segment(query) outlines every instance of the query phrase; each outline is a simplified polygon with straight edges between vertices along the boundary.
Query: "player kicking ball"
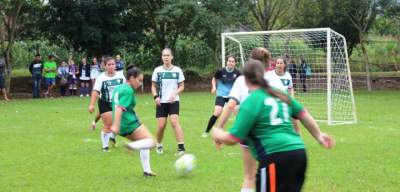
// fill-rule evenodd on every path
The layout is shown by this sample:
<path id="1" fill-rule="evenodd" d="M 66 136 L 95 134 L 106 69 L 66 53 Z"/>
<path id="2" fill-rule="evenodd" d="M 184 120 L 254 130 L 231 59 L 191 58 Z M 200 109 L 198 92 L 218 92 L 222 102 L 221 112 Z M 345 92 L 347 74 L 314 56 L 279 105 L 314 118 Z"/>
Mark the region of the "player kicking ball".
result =
<path id="1" fill-rule="evenodd" d="M 140 156 L 141 162 L 144 172 L 144 177 L 153 177 L 157 175 L 152 172 L 150 165 L 150 149 L 153 148 L 155 143 L 151 134 L 148 130 L 139 120 L 134 110 L 136 104 L 135 93 L 135 89 L 141 87 L 143 80 L 143 75 L 141 71 L 137 68 L 130 66 L 127 70 L 127 76 L 126 74 L 127 83 L 122 84 L 116 87 L 113 94 L 112 103 L 113 123 L 111 129 L 113 132 L 132 141 L 126 144 L 126 148 L 133 150 L 140 150 Z"/>

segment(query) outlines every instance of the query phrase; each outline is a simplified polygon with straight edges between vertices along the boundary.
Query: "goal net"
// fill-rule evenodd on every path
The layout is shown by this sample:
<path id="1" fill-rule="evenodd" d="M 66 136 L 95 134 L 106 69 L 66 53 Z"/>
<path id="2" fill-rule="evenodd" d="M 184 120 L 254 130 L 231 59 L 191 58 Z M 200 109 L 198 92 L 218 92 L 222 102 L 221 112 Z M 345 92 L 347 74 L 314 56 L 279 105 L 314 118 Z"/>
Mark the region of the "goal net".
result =
<path id="1" fill-rule="evenodd" d="M 275 58 L 280 57 L 284 59 L 286 63 L 286 69 L 292 75 L 294 86 L 295 96 L 318 121 L 324 121 L 331 125 L 356 123 L 357 121 L 348 57 L 346 39 L 340 34 L 328 28 L 321 28 L 317 29 L 286 30 L 270 31 L 242 32 L 222 33 L 222 65 L 225 66 L 227 55 L 233 55 L 236 59 L 238 67 L 243 66 L 246 61 L 249 57 L 251 50 L 256 47 L 265 47 L 270 51 L 274 60 L 269 64 L 274 65 Z"/>

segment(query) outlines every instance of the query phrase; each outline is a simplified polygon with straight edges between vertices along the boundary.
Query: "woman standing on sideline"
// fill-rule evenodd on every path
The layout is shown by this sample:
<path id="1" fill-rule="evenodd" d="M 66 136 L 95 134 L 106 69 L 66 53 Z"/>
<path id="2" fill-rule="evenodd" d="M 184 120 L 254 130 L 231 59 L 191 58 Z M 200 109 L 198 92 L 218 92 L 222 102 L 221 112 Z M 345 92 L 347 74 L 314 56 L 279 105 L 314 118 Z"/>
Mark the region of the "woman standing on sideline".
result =
<path id="1" fill-rule="evenodd" d="M 307 163 L 307 160 L 304 143 L 301 138 L 294 130 L 290 117 L 296 118 L 300 119 L 303 124 L 314 138 L 325 148 L 332 148 L 335 142 L 330 136 L 320 131 L 318 126 L 312 116 L 304 110 L 303 106 L 294 99 L 282 93 L 271 88 L 268 83 L 264 78 L 263 67 L 260 61 L 251 60 L 246 63 L 243 72 L 245 78 L 246 84 L 251 92 L 247 99 L 241 104 L 239 112 L 233 127 L 227 133 L 220 128 L 215 128 L 212 134 L 215 142 L 220 144 L 233 145 L 240 142 L 245 141 L 250 148 L 253 156 L 259 163 L 256 180 L 256 192 L 263 191 L 296 192 L 300 191 L 304 182 Z"/>
<path id="2" fill-rule="evenodd" d="M 82 62 L 79 66 L 79 73 L 80 77 L 79 77 L 81 85 L 80 92 L 80 97 L 87 96 L 85 97 L 89 97 L 90 89 L 90 66 L 87 62 L 87 58 L 85 57 L 82 58 Z"/>
<path id="3" fill-rule="evenodd" d="M 112 118 L 112 97 L 114 89 L 119 85 L 123 84 L 125 82 L 125 78 L 121 73 L 116 73 L 115 68 L 115 60 L 110 57 L 105 58 L 105 72 L 100 75 L 97 79 L 93 88 L 90 103 L 88 110 L 92 114 L 95 110 L 95 103 L 99 97 L 98 104 L 99 112 L 104 126 L 101 132 L 102 150 L 106 152 L 109 151 L 109 141 L 111 140 L 115 146 L 115 135 L 111 132 Z"/>
<path id="4" fill-rule="evenodd" d="M 174 131 L 178 147 L 176 155 L 179 156 L 184 154 L 185 152 L 183 131 L 180 125 L 179 120 L 179 95 L 184 89 L 184 82 L 185 78 L 182 71 L 179 67 L 172 65 L 173 57 L 172 49 L 166 48 L 162 51 L 162 57 L 163 65 L 156 68 L 155 69 L 152 75 L 152 84 L 151 89 L 156 105 L 156 117 L 158 122 L 157 137 L 157 143 L 156 150 L 158 154 L 163 154 L 163 147 L 162 142 L 167 121 L 168 115 L 170 118 L 171 124 Z"/>

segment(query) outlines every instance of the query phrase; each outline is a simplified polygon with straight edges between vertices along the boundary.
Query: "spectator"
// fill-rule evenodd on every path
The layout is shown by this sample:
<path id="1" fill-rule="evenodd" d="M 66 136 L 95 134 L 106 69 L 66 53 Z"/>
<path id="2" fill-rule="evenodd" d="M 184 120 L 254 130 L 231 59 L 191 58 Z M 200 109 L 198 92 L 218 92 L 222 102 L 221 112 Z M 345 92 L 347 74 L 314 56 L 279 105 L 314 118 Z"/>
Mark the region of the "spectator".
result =
<path id="1" fill-rule="evenodd" d="M 97 63 L 97 58 L 95 57 L 93 57 L 92 64 L 90 66 L 90 77 L 92 82 L 92 86 L 93 88 L 96 78 L 100 75 L 101 71 L 101 68 L 98 62 Z"/>
<path id="2" fill-rule="evenodd" d="M 301 58 L 300 73 L 300 81 L 302 85 L 303 89 L 303 92 L 307 92 L 306 77 L 307 79 L 307 67 L 308 67 L 305 59 L 303 58 Z"/>
<path id="3" fill-rule="evenodd" d="M 0 89 L 2 92 L 4 99 L 4 100 L 9 101 L 9 97 L 8 99 L 7 94 L 5 87 L 5 82 L 3 77 L 3 73 L 4 69 L 3 70 L 5 63 L 5 62 L 3 58 L 0 58 Z"/>
<path id="4" fill-rule="evenodd" d="M 50 54 L 48 57 L 48 62 L 47 60 L 44 64 L 44 73 L 45 81 L 47 88 L 47 92 L 46 90 L 45 95 L 46 99 L 48 97 L 53 98 L 53 97 L 51 92 L 55 85 L 55 79 L 57 71 L 57 65 L 55 61 L 54 60 L 55 58 L 53 54 Z"/>
<path id="5" fill-rule="evenodd" d="M 29 70 L 32 76 L 32 92 L 33 98 L 40 98 L 40 94 L 41 82 L 43 70 L 43 65 L 41 60 L 41 56 L 40 54 L 36 54 L 34 59 L 31 63 L 29 67 Z"/>
<path id="6" fill-rule="evenodd" d="M 68 85 L 68 66 L 66 62 L 64 61 L 62 61 L 60 66 L 58 68 L 58 76 L 60 80 L 59 82 L 60 94 L 62 96 L 66 96 L 66 93 Z"/>
<path id="7" fill-rule="evenodd" d="M 78 79 L 77 78 L 78 72 L 79 72 L 77 67 L 72 59 L 71 58 L 68 62 L 68 80 L 70 95 L 76 95 Z"/>
<path id="8" fill-rule="evenodd" d="M 288 71 L 292 77 L 293 83 L 292 81 L 293 85 L 293 91 L 295 91 L 297 87 L 296 88 L 297 84 L 297 75 L 298 71 L 297 70 L 297 66 L 294 60 L 289 58 L 287 61 L 286 59 L 286 63 L 288 63 Z"/>
<path id="9" fill-rule="evenodd" d="M 88 97 L 89 97 L 90 89 L 90 66 L 91 65 L 87 64 L 87 58 L 85 57 L 82 58 L 82 62 L 79 66 L 79 78 L 81 83 L 80 96 L 81 97 L 85 96 Z"/>
<path id="10" fill-rule="evenodd" d="M 119 72 L 123 72 L 125 65 L 124 61 L 121 60 L 121 56 L 119 54 L 117 55 L 116 56 L 116 71 Z"/>

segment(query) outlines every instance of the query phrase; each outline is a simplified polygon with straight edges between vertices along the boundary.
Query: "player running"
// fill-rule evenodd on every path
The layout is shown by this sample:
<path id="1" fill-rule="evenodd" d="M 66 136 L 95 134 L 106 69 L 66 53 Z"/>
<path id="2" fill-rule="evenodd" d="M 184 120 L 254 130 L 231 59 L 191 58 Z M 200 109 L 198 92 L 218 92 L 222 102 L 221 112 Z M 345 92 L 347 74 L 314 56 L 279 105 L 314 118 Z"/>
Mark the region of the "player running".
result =
<path id="1" fill-rule="evenodd" d="M 157 175 L 152 172 L 150 165 L 150 149 L 154 147 L 154 142 L 153 138 L 151 134 L 148 130 L 139 120 L 134 109 L 136 105 L 135 93 L 135 89 L 139 88 L 143 83 L 143 76 L 142 72 L 138 69 L 131 66 L 127 68 L 127 76 L 126 74 L 127 83 L 122 84 L 116 87 L 113 93 L 112 111 L 113 113 L 113 123 L 111 129 L 113 132 L 127 138 L 132 142 L 126 144 L 126 148 L 133 150 L 140 150 L 140 157 L 145 177 L 152 177 Z"/>
<path id="2" fill-rule="evenodd" d="M 245 100 L 249 94 L 249 90 L 245 82 L 244 76 L 240 76 L 235 82 L 230 92 L 229 97 L 230 98 L 228 102 L 223 109 L 223 111 L 220 117 L 220 121 L 216 127 L 223 128 L 227 122 L 231 114 L 235 112 L 238 105 L 245 101 Z M 257 165 L 255 159 L 251 155 L 246 143 L 241 143 L 241 148 L 243 157 L 244 177 L 241 192 L 252 192 L 255 187 L 255 182 Z M 269 51 L 262 47 L 257 47 L 252 50 L 250 54 L 250 58 L 260 61 L 264 64 L 264 77 L 269 83 L 273 87 L 280 90 L 284 91 L 285 89 L 281 81 L 277 78 L 273 78 L 267 79 L 266 73 L 269 68 L 269 60 L 271 59 L 271 55 Z"/>
<path id="3" fill-rule="evenodd" d="M 109 57 L 104 60 L 105 66 L 105 72 L 100 75 L 96 80 L 93 89 L 90 102 L 89 109 L 90 114 L 94 112 L 95 108 L 94 106 L 98 98 L 99 98 L 98 102 L 98 106 L 100 115 L 103 122 L 103 128 L 101 132 L 102 148 L 104 152 L 109 151 L 109 141 L 111 140 L 115 147 L 115 136 L 110 129 L 112 124 L 112 104 L 111 106 L 112 99 L 112 95 L 115 87 L 125 82 L 125 78 L 121 73 L 116 73 L 115 68 L 115 60 L 111 57 Z"/>
<path id="4" fill-rule="evenodd" d="M 152 82 L 151 89 L 154 99 L 156 106 L 156 116 L 158 123 L 157 136 L 157 141 L 156 150 L 158 154 L 163 154 L 163 147 L 162 142 L 167 121 L 169 115 L 171 123 L 178 146 L 176 155 L 179 156 L 185 154 L 184 139 L 184 134 L 179 122 L 179 107 L 180 109 L 179 95 L 184 89 L 184 82 L 185 78 L 182 71 L 179 67 L 172 65 L 173 57 L 172 49 L 166 48 L 162 52 L 162 57 L 163 65 L 156 68 L 155 69 L 152 75 Z"/>
<path id="5" fill-rule="evenodd" d="M 215 128 L 212 133 L 214 139 L 216 143 L 230 145 L 245 141 L 249 146 L 253 155 L 259 163 L 256 181 L 256 191 L 291 191 L 295 192 L 300 191 L 304 182 L 307 163 L 307 160 L 304 143 L 299 135 L 294 131 L 291 117 L 300 119 L 303 124 L 314 138 L 325 148 L 332 148 L 335 142 L 330 136 L 320 131 L 318 126 L 312 116 L 304 110 L 303 106 L 294 99 L 281 92 L 274 90 L 264 78 L 263 67 L 259 61 L 252 60 L 246 63 L 243 72 L 248 87 L 251 93 L 246 100 L 241 104 L 239 112 L 233 127 L 227 133 L 219 128 Z"/>
<path id="6" fill-rule="evenodd" d="M 227 66 L 218 70 L 212 79 L 212 88 L 211 93 L 214 94 L 216 93 L 217 96 L 215 100 L 215 105 L 213 114 L 210 118 L 207 127 L 205 131 L 202 135 L 202 137 L 207 137 L 211 129 L 214 125 L 218 118 L 221 114 L 224 106 L 229 100 L 229 93 L 235 81 L 241 74 L 239 70 L 235 68 L 236 64 L 235 56 L 231 55 L 227 57 Z"/>

